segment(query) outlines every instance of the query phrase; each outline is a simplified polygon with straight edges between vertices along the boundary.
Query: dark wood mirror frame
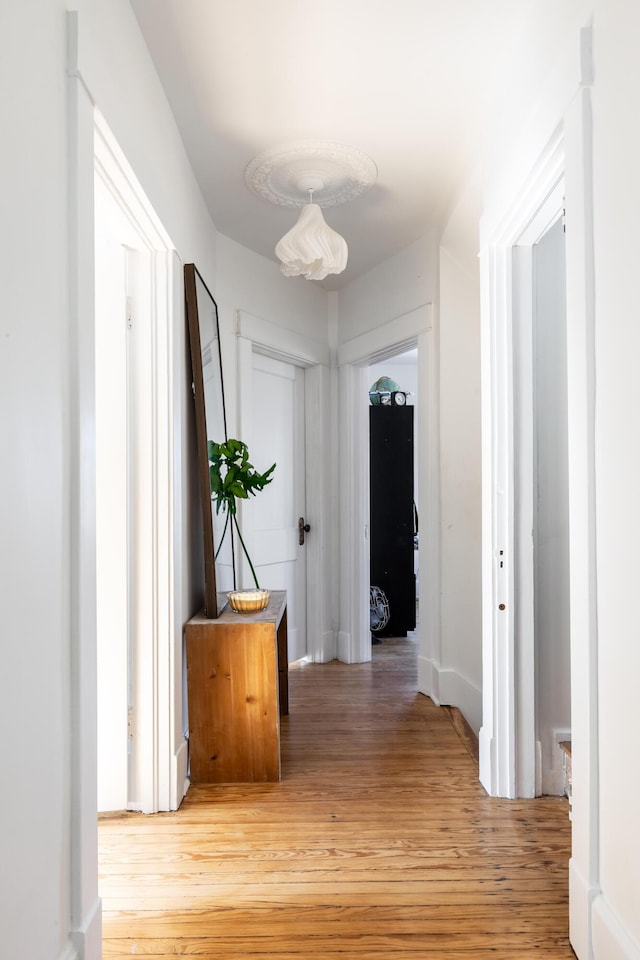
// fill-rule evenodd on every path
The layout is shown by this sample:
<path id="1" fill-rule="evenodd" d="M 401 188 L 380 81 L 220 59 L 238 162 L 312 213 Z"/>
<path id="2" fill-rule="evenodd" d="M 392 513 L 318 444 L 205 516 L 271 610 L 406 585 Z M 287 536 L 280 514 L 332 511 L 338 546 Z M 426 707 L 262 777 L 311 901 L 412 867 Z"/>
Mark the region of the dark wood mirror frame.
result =
<path id="1" fill-rule="evenodd" d="M 227 440 L 226 418 L 217 306 L 216 302 L 194 264 L 184 264 L 185 302 L 189 336 L 195 416 L 198 479 L 203 523 L 204 553 L 204 583 L 205 587 L 204 608 L 205 618 L 216 619 L 221 611 L 217 590 L 214 525 L 209 474 L 208 439 L 220 442 Z M 199 292 L 211 311 L 210 318 L 213 322 L 216 345 L 210 352 L 217 380 L 215 387 L 215 410 L 212 418 L 211 403 L 208 418 L 205 391 L 202 338 L 205 320 L 199 307 Z M 210 346 L 206 342 L 205 349 Z"/>

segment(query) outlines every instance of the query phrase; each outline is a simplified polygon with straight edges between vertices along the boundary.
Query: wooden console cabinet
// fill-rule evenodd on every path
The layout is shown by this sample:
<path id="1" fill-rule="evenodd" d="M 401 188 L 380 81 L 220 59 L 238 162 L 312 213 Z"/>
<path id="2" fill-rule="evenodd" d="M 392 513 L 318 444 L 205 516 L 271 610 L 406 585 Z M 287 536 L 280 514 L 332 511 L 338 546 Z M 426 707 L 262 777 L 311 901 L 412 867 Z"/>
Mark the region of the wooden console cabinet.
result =
<path id="1" fill-rule="evenodd" d="M 288 672 L 286 591 L 273 591 L 266 609 L 254 614 L 237 614 L 227 607 L 217 619 L 212 620 L 200 615 L 193 617 L 186 626 L 190 768 L 191 783 L 231 783 L 277 781 L 281 778 L 280 749 L 280 716 L 288 714 Z"/>

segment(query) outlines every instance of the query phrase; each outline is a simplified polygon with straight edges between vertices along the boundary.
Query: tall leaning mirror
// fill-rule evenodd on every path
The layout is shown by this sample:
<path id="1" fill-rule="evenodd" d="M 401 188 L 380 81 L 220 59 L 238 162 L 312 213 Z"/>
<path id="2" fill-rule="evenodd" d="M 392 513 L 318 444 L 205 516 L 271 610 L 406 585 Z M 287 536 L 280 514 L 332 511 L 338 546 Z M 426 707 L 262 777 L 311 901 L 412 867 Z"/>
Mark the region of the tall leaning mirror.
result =
<path id="1" fill-rule="evenodd" d="M 185 264 L 184 270 L 186 311 L 189 334 L 196 430 L 197 464 L 203 523 L 205 594 L 205 617 L 216 618 L 222 607 L 222 592 L 233 589 L 233 558 L 231 537 L 222 538 L 224 518 L 216 515 L 212 507 L 209 474 L 208 441 L 225 442 L 227 436 L 217 304 L 194 264 Z M 223 544 L 216 556 L 216 544 Z"/>

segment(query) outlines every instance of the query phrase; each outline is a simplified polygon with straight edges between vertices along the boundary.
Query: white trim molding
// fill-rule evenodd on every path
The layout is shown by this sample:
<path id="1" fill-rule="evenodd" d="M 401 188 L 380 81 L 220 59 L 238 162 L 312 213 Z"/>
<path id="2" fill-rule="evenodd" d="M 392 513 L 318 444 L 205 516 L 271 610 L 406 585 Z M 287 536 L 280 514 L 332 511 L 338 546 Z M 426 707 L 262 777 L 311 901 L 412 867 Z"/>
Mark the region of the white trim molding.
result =
<path id="1" fill-rule="evenodd" d="M 440 676 L 442 653 L 441 618 L 441 588 L 440 425 L 439 328 L 434 322 L 433 310 L 429 304 L 427 315 L 427 327 L 418 334 L 418 381 L 421 386 L 418 395 L 418 419 L 421 426 L 417 446 L 419 489 L 417 498 L 420 505 L 421 525 L 426 532 L 420 539 L 420 561 L 418 573 L 419 596 L 426 599 L 420 606 L 418 665 L 418 689 L 438 703 L 455 702 L 441 699 Z"/>
<path id="2" fill-rule="evenodd" d="M 593 200 L 592 31 L 590 26 L 582 31 L 583 84 L 564 116 L 567 151 L 566 205 L 568 396 L 569 424 L 571 688 L 572 712 L 572 854 L 570 862 L 570 940 L 578 956 L 610 960 L 611 955 L 592 953 L 592 909 L 600 893 L 600 808 L 598 650 L 595 433 L 596 409 L 594 237 Z"/>
<path id="3" fill-rule="evenodd" d="M 339 388 L 340 408 L 338 461 L 340 465 L 339 540 L 339 621 L 337 659 L 346 663 L 367 662 L 371 660 L 371 643 L 369 601 L 370 568 L 368 531 L 369 515 L 369 462 L 368 387 L 367 368 L 346 364 L 339 368 Z"/>
<path id="4" fill-rule="evenodd" d="M 613 910 L 604 895 L 601 893 L 595 897 L 592 906 L 592 944 L 594 960 L 640 960 L 640 944 L 631 937 L 627 929 Z"/>
<path id="5" fill-rule="evenodd" d="M 483 722 L 480 732 L 480 780 L 491 796 L 532 797 L 536 789 L 535 687 L 535 649 L 533 631 L 533 472 L 532 468 L 533 412 L 531 397 L 532 369 L 530 248 L 558 214 L 562 212 L 564 157 L 563 132 L 558 129 L 503 220 L 488 233 L 484 229 L 481 253 L 482 322 L 483 443 Z"/>
<path id="6" fill-rule="evenodd" d="M 321 342 L 262 318 L 257 317 L 242 310 L 236 310 L 236 335 L 252 342 L 253 348 L 266 355 L 303 367 L 318 365 L 329 366 L 330 360 L 329 345 Z"/>
<path id="7" fill-rule="evenodd" d="M 177 443 L 174 409 L 179 400 L 174 355 L 174 332 L 184 327 L 174 322 L 174 316 L 184 317 L 182 266 L 172 244 L 103 118 L 95 112 L 95 171 L 134 226 L 143 252 L 140 312 L 133 322 L 139 350 L 133 354 L 132 392 L 139 440 L 135 446 L 138 473 L 136 483 L 145 487 L 151 495 L 138 498 L 136 547 L 134 554 L 136 591 L 134 612 L 135 635 L 133 672 L 135 677 L 133 773 L 128 808 L 150 813 L 178 808 L 184 783 L 176 767 L 175 733 L 181 726 L 181 680 L 177 663 L 181 661 L 182 627 L 176 618 L 180 609 L 181 582 L 174 541 L 182 509 L 174 466 Z"/>
<path id="8" fill-rule="evenodd" d="M 417 346 L 419 379 L 418 414 L 420 425 L 417 448 L 419 485 L 417 500 L 420 505 L 422 550 L 419 571 L 419 592 L 423 613 L 418 624 L 419 652 L 419 691 L 431 696 L 437 688 L 437 674 L 440 658 L 440 584 L 439 411 L 439 345 L 437 316 L 432 303 L 426 303 L 362 335 L 345 342 L 338 349 L 340 410 L 339 431 L 339 461 L 341 465 L 340 535 L 340 622 L 338 638 L 338 659 L 348 663 L 371 660 L 371 638 L 369 622 L 369 486 L 368 365 Z"/>
<path id="9" fill-rule="evenodd" d="M 62 952 L 58 956 L 58 960 L 79 960 L 79 955 L 77 950 L 74 944 L 70 940 L 65 946 Z"/>
<path id="10" fill-rule="evenodd" d="M 450 668 L 444 668 L 434 661 L 427 661 L 429 670 L 431 671 L 430 680 L 432 687 L 431 699 L 439 706 L 444 705 L 454 705 L 459 708 L 473 729 L 479 729 L 482 717 L 482 690 L 471 681 L 458 671 Z"/>
<path id="11" fill-rule="evenodd" d="M 70 937 L 80 960 L 99 960 L 102 944 L 93 937 L 87 941 L 86 931 L 92 927 L 88 919 L 100 914 L 97 884 L 97 770 L 96 763 L 97 717 L 96 551 L 95 390 L 95 350 L 94 227 L 93 197 L 94 183 L 94 105 L 78 70 L 78 13 L 67 13 L 69 144 L 69 329 L 70 455 L 70 706 L 69 729 L 74 732 L 71 738 L 70 817 Z"/>
<path id="12" fill-rule="evenodd" d="M 97 896 L 83 920 L 82 924 L 73 930 L 71 943 L 69 947 L 69 959 L 100 957 L 102 953 L 102 900 Z"/>
<path id="13" fill-rule="evenodd" d="M 433 325 L 433 303 L 427 303 L 374 329 L 341 344 L 338 349 L 338 365 L 371 363 L 384 360 L 414 346 L 420 334 L 432 329 Z"/>

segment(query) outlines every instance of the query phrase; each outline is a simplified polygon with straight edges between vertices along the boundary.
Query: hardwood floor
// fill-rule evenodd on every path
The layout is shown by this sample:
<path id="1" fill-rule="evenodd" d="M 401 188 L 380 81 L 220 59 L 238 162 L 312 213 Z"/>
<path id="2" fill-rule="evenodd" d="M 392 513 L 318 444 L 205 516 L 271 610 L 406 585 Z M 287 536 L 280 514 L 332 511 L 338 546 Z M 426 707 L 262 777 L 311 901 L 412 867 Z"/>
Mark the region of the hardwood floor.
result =
<path id="1" fill-rule="evenodd" d="M 283 781 L 275 784 L 191 787 L 179 812 L 152 816 L 121 814 L 99 820 L 104 958 L 138 955 L 148 960 L 179 956 L 213 960 L 291 960 L 401 960 L 522 960 L 532 958 L 573 959 L 567 936 L 567 870 L 571 842 L 566 800 L 558 797 L 519 802 L 488 799 L 478 781 L 475 761 L 454 727 L 449 713 L 417 693 L 415 642 L 389 639 L 374 647 L 373 664 L 295 664 L 290 671 L 290 716 L 283 721 Z"/>

